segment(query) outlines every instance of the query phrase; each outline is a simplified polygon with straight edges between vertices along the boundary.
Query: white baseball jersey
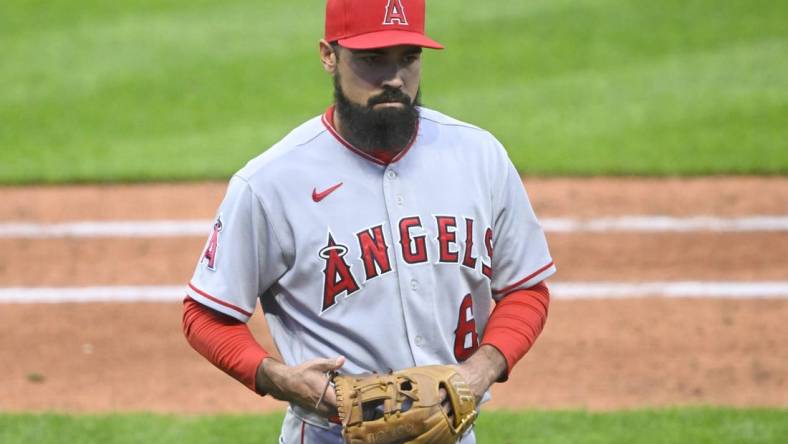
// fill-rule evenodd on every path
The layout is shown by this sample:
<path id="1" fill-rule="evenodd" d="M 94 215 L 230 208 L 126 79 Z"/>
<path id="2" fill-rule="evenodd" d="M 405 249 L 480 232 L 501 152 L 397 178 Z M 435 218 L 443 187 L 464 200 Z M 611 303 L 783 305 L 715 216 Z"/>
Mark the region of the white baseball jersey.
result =
<path id="1" fill-rule="evenodd" d="M 542 228 L 536 218 L 518 174 L 502 146 L 489 132 L 421 107 L 418 130 L 411 145 L 387 164 L 353 147 L 331 128 L 333 109 L 295 129 L 280 142 L 250 162 L 234 176 L 218 212 L 214 230 L 187 290 L 190 296 L 204 305 L 246 322 L 260 301 L 273 337 L 285 363 L 295 365 L 314 358 L 346 356 L 345 373 L 383 372 L 421 365 L 457 363 L 469 357 L 478 346 L 494 302 L 513 290 L 533 286 L 555 272 Z M 301 412 L 300 417 L 311 423 L 326 424 Z"/>

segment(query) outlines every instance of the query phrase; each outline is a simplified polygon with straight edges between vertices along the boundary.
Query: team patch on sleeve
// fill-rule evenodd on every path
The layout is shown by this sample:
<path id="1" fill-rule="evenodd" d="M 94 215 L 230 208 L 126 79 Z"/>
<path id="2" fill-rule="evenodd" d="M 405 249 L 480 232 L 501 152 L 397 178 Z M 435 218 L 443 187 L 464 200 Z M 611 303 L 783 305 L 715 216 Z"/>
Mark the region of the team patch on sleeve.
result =
<path id="1" fill-rule="evenodd" d="M 223 227 L 221 215 L 217 217 L 217 218 L 203 255 L 201 259 L 201 263 L 205 263 L 208 269 L 214 271 L 216 270 L 216 260 L 217 258 L 221 231 Z"/>

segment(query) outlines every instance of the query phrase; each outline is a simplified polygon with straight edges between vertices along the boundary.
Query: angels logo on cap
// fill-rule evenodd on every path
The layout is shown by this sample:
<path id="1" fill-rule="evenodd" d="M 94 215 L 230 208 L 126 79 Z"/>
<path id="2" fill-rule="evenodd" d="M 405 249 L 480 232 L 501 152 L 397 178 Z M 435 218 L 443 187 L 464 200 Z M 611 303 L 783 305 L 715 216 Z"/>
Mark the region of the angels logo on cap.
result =
<path id="1" fill-rule="evenodd" d="M 425 0 L 326 0 L 325 40 L 329 42 L 338 42 L 341 46 L 351 49 L 374 49 L 402 45 L 410 45 L 443 50 L 443 46 L 425 35 Z"/>
<path id="2" fill-rule="evenodd" d="M 392 25 L 396 23 L 404 25 L 409 25 L 402 5 L 400 0 L 389 0 L 386 9 L 383 25 Z"/>

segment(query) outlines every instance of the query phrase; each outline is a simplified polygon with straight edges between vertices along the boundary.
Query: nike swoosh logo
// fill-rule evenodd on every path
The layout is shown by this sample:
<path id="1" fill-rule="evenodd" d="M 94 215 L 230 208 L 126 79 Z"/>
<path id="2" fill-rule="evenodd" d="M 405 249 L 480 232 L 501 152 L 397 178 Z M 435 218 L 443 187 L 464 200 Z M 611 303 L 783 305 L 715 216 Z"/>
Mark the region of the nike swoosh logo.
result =
<path id="1" fill-rule="evenodd" d="M 316 188 L 313 189 L 312 198 L 314 202 L 320 202 L 326 197 L 344 184 L 341 182 L 321 192 L 317 192 Z"/>

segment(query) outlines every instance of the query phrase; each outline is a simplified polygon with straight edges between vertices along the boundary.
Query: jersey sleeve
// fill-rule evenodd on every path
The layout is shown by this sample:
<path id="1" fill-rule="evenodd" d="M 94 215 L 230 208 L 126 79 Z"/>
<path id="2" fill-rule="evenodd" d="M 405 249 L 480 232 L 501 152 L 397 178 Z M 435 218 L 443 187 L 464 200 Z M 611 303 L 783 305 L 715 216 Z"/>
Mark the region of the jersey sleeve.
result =
<path id="1" fill-rule="evenodd" d="M 207 243 L 202 252 L 192 278 L 187 287 L 187 294 L 194 300 L 215 310 L 233 317 L 246 323 L 254 312 L 258 299 L 286 270 L 283 252 L 274 229 L 271 225 L 262 203 L 247 181 L 236 175 L 230 182 L 225 198 L 221 204 Z"/>
<path id="2" fill-rule="evenodd" d="M 493 225 L 492 290 L 494 299 L 498 300 L 512 291 L 532 287 L 556 272 L 556 268 L 549 252 L 544 232 L 534 212 L 520 177 L 502 146 L 499 145 L 501 156 L 499 171 L 499 191 L 493 197 Z"/>

